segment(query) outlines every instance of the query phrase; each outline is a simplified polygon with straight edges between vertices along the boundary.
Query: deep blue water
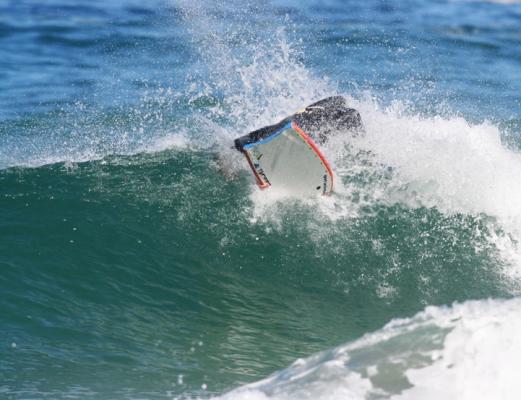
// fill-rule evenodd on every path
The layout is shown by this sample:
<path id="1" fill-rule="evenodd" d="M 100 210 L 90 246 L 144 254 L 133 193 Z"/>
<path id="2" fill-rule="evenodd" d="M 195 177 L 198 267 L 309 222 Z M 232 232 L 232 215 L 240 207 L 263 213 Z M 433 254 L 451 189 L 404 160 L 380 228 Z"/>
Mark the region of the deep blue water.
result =
<path id="1" fill-rule="evenodd" d="M 520 70 L 519 46 L 521 13 L 519 5 L 479 1 L 401 1 L 331 2 L 288 2 L 262 3 L 249 13 L 247 4 L 221 5 L 226 11 L 216 16 L 225 27 L 218 34 L 250 30 L 240 40 L 246 42 L 262 41 L 283 24 L 293 45 L 304 49 L 300 55 L 309 69 L 318 76 L 327 75 L 342 88 L 352 93 L 366 89 L 375 95 L 392 100 L 399 99 L 414 102 L 419 99 L 423 107 L 430 108 L 439 103 L 448 103 L 458 111 L 482 118 L 513 118 L 519 116 Z M 115 1 L 68 2 L 52 1 L 3 1 L 0 5 L 1 74 L 2 120 L 50 111 L 80 101 L 107 107 L 138 103 L 144 91 L 159 87 L 186 90 L 187 75 L 202 62 L 183 21 L 183 6 L 174 2 L 155 0 L 151 2 Z M 220 6 L 201 3 L 200 8 Z M 192 29 L 198 29 L 197 22 L 193 21 Z M 239 18 L 239 27 L 233 24 Z"/>

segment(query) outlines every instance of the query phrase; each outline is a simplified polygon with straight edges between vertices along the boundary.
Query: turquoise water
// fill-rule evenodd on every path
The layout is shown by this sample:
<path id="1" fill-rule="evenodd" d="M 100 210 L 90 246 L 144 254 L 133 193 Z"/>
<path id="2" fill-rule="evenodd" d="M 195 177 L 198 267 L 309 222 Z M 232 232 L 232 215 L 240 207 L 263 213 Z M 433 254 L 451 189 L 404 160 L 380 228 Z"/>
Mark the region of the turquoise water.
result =
<path id="1" fill-rule="evenodd" d="M 468 398 L 519 398 L 519 382 L 507 371 L 519 371 L 520 347 L 521 191 L 521 5 L 514 2 L 457 1 L 277 2 L 131 1 L 0 1 L 0 396 L 7 399 L 151 399 L 186 398 L 293 399 Z M 342 93 L 361 114 L 367 135 L 356 139 L 336 138 L 324 150 L 336 174 L 336 193 L 330 198 L 295 200 L 274 191 L 259 192 L 243 159 L 229 148 L 233 138 L 285 116 L 323 96 Z"/>

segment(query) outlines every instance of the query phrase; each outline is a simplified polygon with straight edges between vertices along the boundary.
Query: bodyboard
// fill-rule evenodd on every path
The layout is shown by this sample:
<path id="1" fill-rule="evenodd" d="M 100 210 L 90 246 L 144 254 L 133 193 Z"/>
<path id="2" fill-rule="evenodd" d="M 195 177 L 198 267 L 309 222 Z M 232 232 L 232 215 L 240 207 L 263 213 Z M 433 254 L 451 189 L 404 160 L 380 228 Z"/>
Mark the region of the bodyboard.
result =
<path id="1" fill-rule="evenodd" d="M 295 195 L 309 195 L 318 194 L 329 195 L 333 188 L 333 174 L 329 164 L 313 140 L 293 121 L 289 121 L 288 123 L 270 135 L 258 141 L 244 145 L 243 152 L 256 178 L 258 186 L 263 189 L 272 186 L 283 190 Z"/>

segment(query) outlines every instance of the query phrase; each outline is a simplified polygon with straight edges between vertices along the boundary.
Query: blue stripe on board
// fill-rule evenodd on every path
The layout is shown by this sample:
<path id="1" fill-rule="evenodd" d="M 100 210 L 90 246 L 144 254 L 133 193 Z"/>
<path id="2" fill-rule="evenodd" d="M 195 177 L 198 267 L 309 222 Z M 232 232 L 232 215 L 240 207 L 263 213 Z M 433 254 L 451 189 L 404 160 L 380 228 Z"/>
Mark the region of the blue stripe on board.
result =
<path id="1" fill-rule="evenodd" d="M 286 130 L 290 128 L 291 128 L 291 122 L 288 122 L 285 126 L 271 135 L 263 139 L 253 143 L 245 145 L 243 149 L 249 149 L 254 146 L 267 143 L 272 140 Z"/>

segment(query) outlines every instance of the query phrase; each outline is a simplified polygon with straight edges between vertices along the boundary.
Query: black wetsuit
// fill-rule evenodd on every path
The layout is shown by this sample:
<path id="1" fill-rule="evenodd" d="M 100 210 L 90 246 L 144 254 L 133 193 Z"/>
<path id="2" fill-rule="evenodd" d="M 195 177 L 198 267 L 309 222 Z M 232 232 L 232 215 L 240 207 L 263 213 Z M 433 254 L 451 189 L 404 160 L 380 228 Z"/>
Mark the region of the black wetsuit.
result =
<path id="1" fill-rule="evenodd" d="M 292 115 L 275 124 L 261 128 L 236 139 L 234 143 L 237 150 L 242 151 L 245 145 L 256 142 L 270 135 L 285 126 L 288 122 L 293 121 L 319 144 L 324 143 L 332 132 L 339 131 L 350 131 L 354 136 L 362 131 L 363 127 L 360 115 L 355 109 L 347 107 L 345 98 L 341 96 L 333 96 L 321 100 L 306 107 L 304 111 Z"/>

